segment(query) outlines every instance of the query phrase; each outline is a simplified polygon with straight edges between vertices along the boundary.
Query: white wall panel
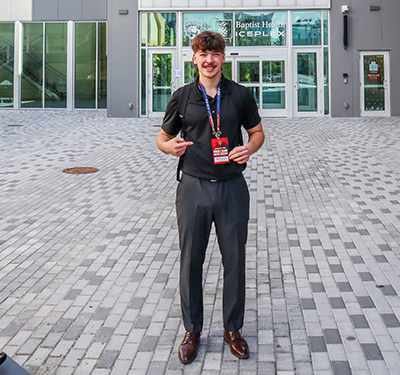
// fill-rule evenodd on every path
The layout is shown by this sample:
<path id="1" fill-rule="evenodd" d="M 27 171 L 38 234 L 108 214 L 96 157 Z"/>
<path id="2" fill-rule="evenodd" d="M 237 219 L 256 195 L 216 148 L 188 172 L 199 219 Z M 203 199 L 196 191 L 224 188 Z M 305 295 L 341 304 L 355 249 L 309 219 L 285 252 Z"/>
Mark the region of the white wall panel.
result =
<path id="1" fill-rule="evenodd" d="M 214 9 L 240 10 L 242 8 L 246 9 L 253 8 L 253 10 L 269 8 L 295 9 L 302 8 L 315 8 L 326 9 L 330 8 L 331 0 L 139 0 L 139 10 L 153 10 L 162 9 L 181 10 L 191 8 L 199 9 L 200 8 L 205 11 L 211 8 Z"/>
<path id="2" fill-rule="evenodd" d="M 304 7 L 309 6 L 313 6 L 315 5 L 315 1 L 313 0 L 309 1 L 311 0 L 297 0 L 297 5 L 300 6 Z"/>
<path id="3" fill-rule="evenodd" d="M 278 6 L 284 7 L 287 8 L 295 8 L 296 6 L 296 0 L 279 0 L 278 2 Z M 310 0 L 310 4 L 311 2 L 313 6 L 313 1 L 311 0 Z"/>
<path id="4" fill-rule="evenodd" d="M 210 8 L 224 8 L 224 0 L 207 0 L 207 7 Z"/>
<path id="5" fill-rule="evenodd" d="M 12 20 L 31 21 L 32 19 L 32 0 L 9 0 L 10 5 L 10 19 Z"/>
<path id="6" fill-rule="evenodd" d="M 154 8 L 154 5 L 153 0 L 139 0 L 139 9 L 142 8 Z M 169 1 L 165 1 L 165 2 L 168 6 L 169 2 Z"/>
<path id="7" fill-rule="evenodd" d="M 250 7 L 259 8 L 261 4 L 260 5 L 260 0 L 246 0 L 246 2 L 245 2 L 247 7 Z"/>
<path id="8" fill-rule="evenodd" d="M 184 8 L 188 7 L 188 1 L 186 0 L 171 0 L 171 6 L 174 8 L 181 8 L 186 7 Z"/>
<path id="9" fill-rule="evenodd" d="M 189 7 L 195 8 L 204 7 L 206 11 L 207 9 L 207 0 L 189 0 Z"/>
<path id="10" fill-rule="evenodd" d="M 314 0 L 316 6 L 325 7 L 326 5 L 330 5 L 330 1 L 326 0 Z M 345 1 L 344 3 L 346 3 Z"/>
<path id="11" fill-rule="evenodd" d="M 260 6 L 263 7 L 277 7 L 278 5 L 278 0 L 260 0 Z"/>
<path id="12" fill-rule="evenodd" d="M 225 0 L 225 8 L 232 8 L 241 7 L 242 5 L 242 0 Z M 209 2 L 213 3 L 213 0 L 209 0 Z M 259 5 L 259 1 L 257 1 L 257 5 Z M 249 1 L 246 1 L 246 5 L 248 2 Z"/>
<path id="13" fill-rule="evenodd" d="M 0 21 L 10 21 L 11 19 L 11 6 L 10 1 L 0 1 Z"/>
<path id="14" fill-rule="evenodd" d="M 171 1 L 169 0 L 153 0 L 154 7 L 159 8 L 163 7 L 163 6 L 167 7 L 171 7 Z"/>

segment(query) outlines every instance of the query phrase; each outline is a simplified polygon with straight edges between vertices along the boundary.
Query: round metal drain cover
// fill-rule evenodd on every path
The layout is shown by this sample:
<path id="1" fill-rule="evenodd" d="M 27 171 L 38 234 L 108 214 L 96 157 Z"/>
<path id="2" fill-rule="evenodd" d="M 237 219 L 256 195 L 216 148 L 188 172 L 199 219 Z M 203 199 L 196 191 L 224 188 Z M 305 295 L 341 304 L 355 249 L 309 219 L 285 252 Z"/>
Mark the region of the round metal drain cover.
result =
<path id="1" fill-rule="evenodd" d="M 99 171 L 99 169 L 98 168 L 88 167 L 76 167 L 74 168 L 68 168 L 63 170 L 64 173 L 73 174 L 82 174 L 95 173 Z"/>

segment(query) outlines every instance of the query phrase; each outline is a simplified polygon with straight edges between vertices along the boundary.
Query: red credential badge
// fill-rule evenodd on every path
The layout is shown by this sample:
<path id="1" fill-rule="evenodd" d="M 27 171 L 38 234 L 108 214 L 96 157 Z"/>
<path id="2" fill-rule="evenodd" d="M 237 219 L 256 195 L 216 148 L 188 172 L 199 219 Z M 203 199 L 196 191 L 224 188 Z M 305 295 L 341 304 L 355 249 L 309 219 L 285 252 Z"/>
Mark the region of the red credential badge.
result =
<path id="1" fill-rule="evenodd" d="M 228 152 L 229 146 L 228 137 L 218 139 L 216 138 L 211 139 L 214 164 L 222 164 L 229 163 Z"/>

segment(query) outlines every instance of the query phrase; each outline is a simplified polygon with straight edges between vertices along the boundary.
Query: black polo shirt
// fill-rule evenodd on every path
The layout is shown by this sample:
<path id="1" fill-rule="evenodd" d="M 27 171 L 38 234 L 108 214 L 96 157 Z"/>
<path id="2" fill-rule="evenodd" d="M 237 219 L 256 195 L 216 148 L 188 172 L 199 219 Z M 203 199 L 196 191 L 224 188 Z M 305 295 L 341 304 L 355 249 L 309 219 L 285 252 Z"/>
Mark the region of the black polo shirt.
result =
<path id="1" fill-rule="evenodd" d="M 197 178 L 223 180 L 232 178 L 242 173 L 247 164 L 240 165 L 232 161 L 226 164 L 214 164 L 211 145 L 212 131 L 208 118 L 207 111 L 203 95 L 198 85 L 198 76 L 190 91 L 185 113 L 183 114 L 178 113 L 178 105 L 182 88 L 175 91 L 168 102 L 162 126 L 163 130 L 170 135 L 177 135 L 184 125 L 184 137 L 186 141 L 193 141 L 193 145 L 187 147 L 181 169 L 185 173 Z M 229 151 L 238 146 L 243 144 L 241 130 L 241 126 L 248 130 L 259 124 L 261 120 L 254 97 L 248 89 L 222 76 L 221 91 L 221 106 L 220 111 L 221 127 L 221 137 L 227 137 L 229 142 Z M 217 97 L 213 98 L 209 97 L 210 105 L 215 125 L 217 124 Z M 235 94 L 237 99 L 232 99 Z"/>

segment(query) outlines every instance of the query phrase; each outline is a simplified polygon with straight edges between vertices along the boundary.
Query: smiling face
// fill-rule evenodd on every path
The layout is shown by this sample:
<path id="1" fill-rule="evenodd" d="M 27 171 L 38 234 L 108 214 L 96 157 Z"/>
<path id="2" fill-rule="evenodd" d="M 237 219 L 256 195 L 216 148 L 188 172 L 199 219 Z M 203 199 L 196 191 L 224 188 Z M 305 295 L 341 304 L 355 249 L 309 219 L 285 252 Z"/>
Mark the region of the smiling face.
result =
<path id="1" fill-rule="evenodd" d="M 222 72 L 222 65 L 225 61 L 225 53 L 218 51 L 212 51 L 208 50 L 204 51 L 200 50 L 193 54 L 193 63 L 196 65 L 199 72 L 200 78 L 212 79 L 216 77 L 220 77 Z"/>

